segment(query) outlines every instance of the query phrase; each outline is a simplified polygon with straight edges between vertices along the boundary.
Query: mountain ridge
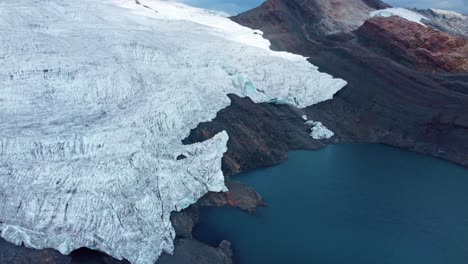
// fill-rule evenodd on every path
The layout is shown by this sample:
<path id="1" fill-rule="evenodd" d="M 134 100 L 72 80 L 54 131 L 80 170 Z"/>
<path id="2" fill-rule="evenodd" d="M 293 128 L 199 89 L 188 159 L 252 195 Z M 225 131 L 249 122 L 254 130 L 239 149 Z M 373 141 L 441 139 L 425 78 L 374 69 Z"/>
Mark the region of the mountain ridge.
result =
<path id="1" fill-rule="evenodd" d="M 456 47 L 449 47 L 446 51 L 431 58 L 431 53 L 420 53 L 425 49 L 429 50 L 436 45 L 444 45 L 441 41 L 457 42 L 465 48 L 466 38 L 447 34 L 439 31 L 430 29 L 419 30 L 424 26 L 405 20 L 391 17 L 370 19 L 376 23 L 363 24 L 369 19 L 359 20 L 362 25 L 359 30 L 342 31 L 338 33 L 326 35 L 309 34 L 313 39 L 302 38 L 298 36 L 303 31 L 293 30 L 298 23 L 285 18 L 283 24 L 279 24 L 273 18 L 280 14 L 293 14 L 294 10 L 289 11 L 263 8 L 261 7 L 232 18 L 235 22 L 264 31 L 265 37 L 272 42 L 274 49 L 291 51 L 309 57 L 310 62 L 322 69 L 348 81 L 348 86 L 337 94 L 334 100 L 307 109 L 320 120 L 326 120 L 326 126 L 337 132 L 337 137 L 344 136 L 343 141 L 353 141 L 383 143 L 424 153 L 449 160 L 467 166 L 468 154 L 468 138 L 464 136 L 467 119 L 461 113 L 468 111 L 466 93 L 468 89 L 466 66 L 467 55 L 460 52 L 454 57 L 447 56 L 448 52 L 456 52 Z M 390 43 L 403 43 L 389 30 L 394 30 L 405 27 L 407 36 L 424 36 L 426 42 L 418 45 L 428 45 L 414 50 L 415 53 L 404 54 L 383 48 Z M 446 61 L 441 64 L 454 65 L 444 70 L 440 63 L 429 70 L 420 67 L 428 62 L 435 63 L 441 59 Z M 303 24 L 312 23 L 308 18 L 294 17 Z M 308 28 L 322 27 L 322 23 L 314 21 Z M 387 34 L 378 40 L 370 41 L 366 36 L 368 32 L 370 38 Z M 396 23 L 392 29 L 384 27 L 389 23 Z M 370 30 L 377 27 L 374 32 Z"/>

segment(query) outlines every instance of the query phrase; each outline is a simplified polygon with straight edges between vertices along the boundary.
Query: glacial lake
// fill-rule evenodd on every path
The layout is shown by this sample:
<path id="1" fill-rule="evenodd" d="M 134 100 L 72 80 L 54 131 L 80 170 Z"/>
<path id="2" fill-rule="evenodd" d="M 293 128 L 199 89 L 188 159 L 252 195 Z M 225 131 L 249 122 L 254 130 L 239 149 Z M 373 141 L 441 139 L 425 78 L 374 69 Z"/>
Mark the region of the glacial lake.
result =
<path id="1" fill-rule="evenodd" d="M 200 222 L 195 231 L 195 238 L 216 246 L 223 239 L 233 242 L 236 263 L 241 264 L 275 263 L 348 264 L 459 264 L 468 262 L 468 169 L 445 161 L 381 145 L 363 144 L 343 144 L 331 146 L 319 151 L 298 151 L 289 153 L 289 160 L 284 164 L 243 174 L 234 178 L 255 188 L 266 200 L 268 207 L 259 209 L 255 214 L 249 214 L 233 208 L 206 208 L 202 210 Z"/>

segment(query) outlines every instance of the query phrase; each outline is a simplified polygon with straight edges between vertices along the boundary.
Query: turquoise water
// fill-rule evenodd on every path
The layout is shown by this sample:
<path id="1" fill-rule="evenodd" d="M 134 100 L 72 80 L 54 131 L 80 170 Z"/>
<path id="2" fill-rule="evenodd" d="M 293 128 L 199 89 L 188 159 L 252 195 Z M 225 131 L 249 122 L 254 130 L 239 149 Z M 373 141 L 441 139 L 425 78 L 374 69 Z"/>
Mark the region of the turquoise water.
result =
<path id="1" fill-rule="evenodd" d="M 187 4 L 192 6 L 221 11 L 223 11 L 231 15 L 235 15 L 239 13 L 243 12 L 256 7 L 263 3 L 265 0 L 184 0 L 183 2 Z"/>
<path id="2" fill-rule="evenodd" d="M 252 186 L 265 197 L 268 207 L 260 209 L 252 215 L 230 208 L 207 208 L 202 210 L 201 221 L 194 233 L 198 239 L 216 245 L 222 238 L 232 241 L 235 248 L 236 261 L 240 264 L 261 263 L 371 264 L 459 264 L 468 263 L 468 169 L 437 159 L 380 145 L 355 144 L 334 145 L 319 151 L 302 151 L 290 153 L 288 162 L 280 166 L 254 171 L 235 178 Z"/>

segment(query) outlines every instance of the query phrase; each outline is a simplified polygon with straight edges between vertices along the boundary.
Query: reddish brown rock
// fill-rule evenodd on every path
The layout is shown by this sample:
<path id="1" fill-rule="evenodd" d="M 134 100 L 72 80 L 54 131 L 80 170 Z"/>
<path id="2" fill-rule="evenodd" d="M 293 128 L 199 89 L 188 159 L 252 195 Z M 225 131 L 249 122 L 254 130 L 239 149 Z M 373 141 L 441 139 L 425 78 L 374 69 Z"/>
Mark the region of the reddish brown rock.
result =
<path id="1" fill-rule="evenodd" d="M 271 8 L 270 2 L 277 3 L 279 1 L 268 1 L 261 7 L 232 18 L 237 22 L 263 31 L 266 38 L 270 39 L 274 48 L 304 55 L 321 70 L 348 81 L 348 85 L 337 94 L 334 99 L 306 109 L 307 115 L 312 119 L 321 121 L 336 133 L 335 141 L 345 142 L 354 141 L 361 142 L 382 143 L 435 156 L 468 166 L 468 77 L 466 72 L 446 72 L 450 70 L 463 68 L 455 57 L 462 51 L 459 47 L 464 45 L 460 38 L 427 28 L 423 32 L 430 32 L 431 38 L 419 40 L 419 46 L 424 45 L 431 54 L 425 55 L 427 62 L 431 57 L 438 57 L 430 63 L 432 71 L 428 71 L 423 65 L 424 51 L 419 49 L 411 43 L 411 39 L 418 35 L 419 28 L 398 19 L 399 23 L 408 30 L 403 37 L 396 33 L 358 30 L 359 34 L 344 31 L 338 34 L 326 35 L 314 33 L 314 29 L 324 29 L 320 20 L 312 20 L 308 14 L 316 12 L 316 7 L 322 1 L 308 0 L 306 5 L 297 5 L 298 1 L 291 1 L 289 6 L 283 0 L 281 9 Z M 359 12 L 361 5 L 347 5 L 347 12 Z M 401 47 L 408 45 L 406 50 L 396 52 L 386 45 Z M 401 29 L 396 27 L 390 30 L 397 32 Z M 269 137 L 266 133 L 259 137 Z M 321 17 L 334 16 L 321 14 Z M 275 149 L 275 144 L 270 145 Z M 373 24 L 368 23 L 365 27 Z"/>
<path id="2" fill-rule="evenodd" d="M 276 47 L 283 50 L 288 50 L 292 47 L 299 48 L 303 42 L 314 42 L 316 38 L 333 34 L 350 32 L 360 27 L 369 16 L 369 12 L 390 6 L 378 0 L 270 0 L 258 7 L 232 18 L 246 26 L 256 29 L 261 29 L 266 33 L 272 33 L 274 36 Z M 269 34 L 269 38 L 273 37 Z"/>
<path id="3" fill-rule="evenodd" d="M 212 264 L 232 264 L 233 262 L 232 258 L 233 254 L 232 250 L 231 245 L 228 241 L 222 241 L 217 248 L 209 246 L 203 243 L 193 239 L 176 239 L 175 244 L 175 249 L 173 255 L 166 254 L 164 253 L 158 260 L 157 264 Z"/>
<path id="4" fill-rule="evenodd" d="M 387 53 L 391 57 L 398 61 L 403 61 L 420 69 L 433 70 L 441 70 L 449 72 L 468 72 L 468 39 L 463 37 L 449 34 L 395 16 L 386 18 L 382 17 L 375 17 L 367 20 L 361 28 L 357 31 L 359 38 L 367 42 L 368 45 L 378 48 Z"/>
<path id="5" fill-rule="evenodd" d="M 301 117 L 305 112 L 287 105 L 261 104 L 256 104 L 248 98 L 243 98 L 233 95 L 229 95 L 231 101 L 231 105 L 225 109 L 221 110 L 213 121 L 199 124 L 183 142 L 187 144 L 203 141 L 222 131 L 227 131 L 230 137 L 228 143 L 228 150 L 223 159 L 223 171 L 226 176 L 230 176 L 250 170 L 262 167 L 275 165 L 287 159 L 287 150 L 294 149 L 316 149 L 324 147 L 326 141 L 322 141 L 312 140 L 310 136 L 310 127 L 304 125 L 304 121 Z"/>
<path id="6" fill-rule="evenodd" d="M 252 188 L 242 183 L 234 181 L 227 181 L 226 184 L 229 191 L 224 193 L 210 193 L 204 196 L 197 204 L 199 206 L 214 206 L 218 207 L 229 206 L 235 207 L 251 213 L 255 211 L 258 206 L 266 206 L 262 196 L 259 194 Z"/>

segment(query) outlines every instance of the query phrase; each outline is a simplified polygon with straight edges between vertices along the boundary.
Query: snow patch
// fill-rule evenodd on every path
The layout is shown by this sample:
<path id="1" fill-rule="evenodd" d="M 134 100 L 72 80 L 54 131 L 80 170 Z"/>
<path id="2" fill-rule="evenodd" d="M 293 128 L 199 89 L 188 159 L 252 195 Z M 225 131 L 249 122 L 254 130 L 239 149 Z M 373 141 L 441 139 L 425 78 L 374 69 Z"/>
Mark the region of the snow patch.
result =
<path id="1" fill-rule="evenodd" d="M 381 17 L 385 17 L 398 16 L 405 19 L 425 26 L 421 21 L 424 19 L 428 19 L 427 18 L 420 14 L 410 10 L 403 8 L 386 8 L 388 9 L 377 10 L 370 13 L 370 17 L 380 16 Z"/>
<path id="2" fill-rule="evenodd" d="M 330 130 L 320 122 L 318 121 L 314 121 L 310 120 L 304 123 L 307 124 L 305 125 L 311 126 L 311 131 L 310 136 L 315 139 L 319 140 L 324 139 L 329 139 L 333 137 L 334 136 L 334 132 Z"/>

